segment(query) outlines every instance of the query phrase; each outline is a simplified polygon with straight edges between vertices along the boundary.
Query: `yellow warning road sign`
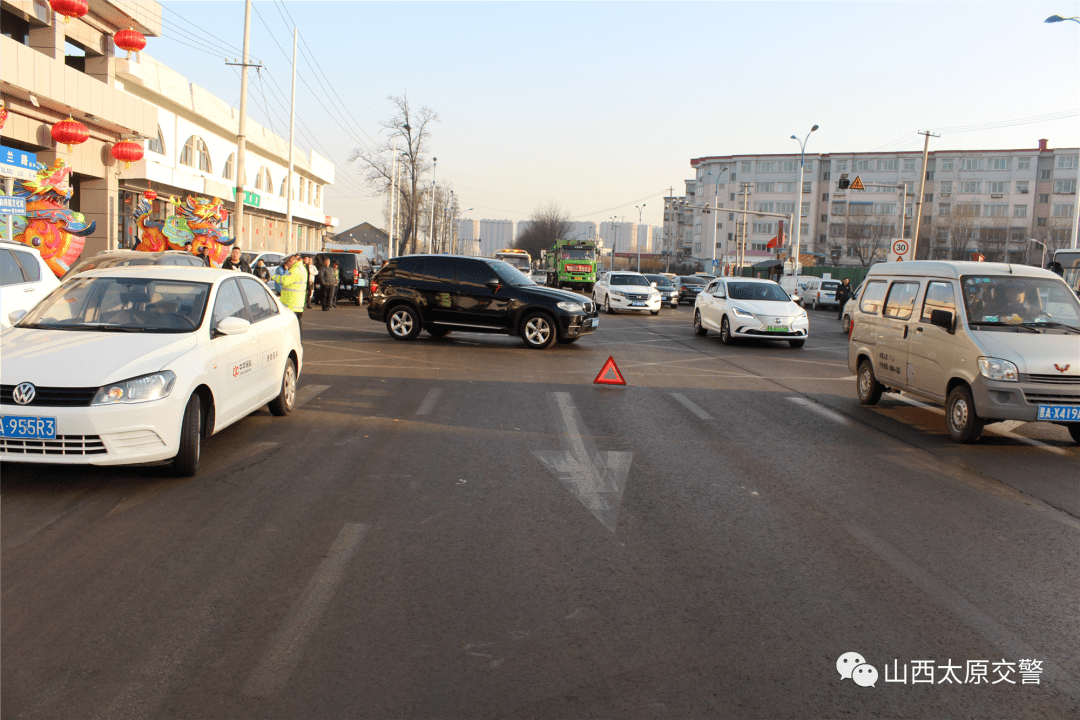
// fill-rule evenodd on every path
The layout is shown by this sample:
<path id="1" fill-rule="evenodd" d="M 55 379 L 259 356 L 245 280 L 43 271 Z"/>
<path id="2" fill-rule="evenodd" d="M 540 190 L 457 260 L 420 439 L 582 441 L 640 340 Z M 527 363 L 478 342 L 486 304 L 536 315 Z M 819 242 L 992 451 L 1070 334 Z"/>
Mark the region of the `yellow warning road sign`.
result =
<path id="1" fill-rule="evenodd" d="M 859 176 L 857 176 L 852 182 L 850 186 L 850 190 L 860 190 L 860 191 L 864 190 L 864 187 Z"/>

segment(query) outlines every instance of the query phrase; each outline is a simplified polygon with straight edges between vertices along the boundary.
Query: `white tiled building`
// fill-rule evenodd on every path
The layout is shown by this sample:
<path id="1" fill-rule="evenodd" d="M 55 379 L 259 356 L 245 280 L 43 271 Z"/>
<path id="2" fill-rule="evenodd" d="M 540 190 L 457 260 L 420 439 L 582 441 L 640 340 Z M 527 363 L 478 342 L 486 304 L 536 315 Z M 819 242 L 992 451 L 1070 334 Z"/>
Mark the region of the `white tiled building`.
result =
<path id="1" fill-rule="evenodd" d="M 743 228 L 741 215 L 722 211 L 716 216 L 702 212 L 704 206 L 767 212 L 799 215 L 801 251 L 820 254 L 823 264 L 866 265 L 885 254 L 890 237 L 899 237 L 900 185 L 904 186 L 905 237 L 911 239 L 922 168 L 922 153 L 837 153 L 806 157 L 802 187 L 798 187 L 799 155 L 746 155 L 697 158 L 691 161 L 696 177 L 687 181 L 684 197 L 666 198 L 664 251 L 709 262 L 716 242 L 716 257 L 733 257 Z M 1047 243 L 1051 249 L 1070 244 L 1077 196 L 1078 148 L 1050 149 L 1042 139 L 1037 149 L 933 152 L 928 156 L 918 248 L 919 257 L 966 258 L 978 250 L 989 260 L 1025 261 L 1040 257 L 1043 249 L 1031 239 Z M 776 256 L 764 247 L 778 232 L 778 217 L 747 217 L 745 254 L 747 265 Z M 838 181 L 844 174 L 850 182 L 858 177 L 866 190 L 839 190 Z M 784 229 L 789 247 L 795 233 Z"/>

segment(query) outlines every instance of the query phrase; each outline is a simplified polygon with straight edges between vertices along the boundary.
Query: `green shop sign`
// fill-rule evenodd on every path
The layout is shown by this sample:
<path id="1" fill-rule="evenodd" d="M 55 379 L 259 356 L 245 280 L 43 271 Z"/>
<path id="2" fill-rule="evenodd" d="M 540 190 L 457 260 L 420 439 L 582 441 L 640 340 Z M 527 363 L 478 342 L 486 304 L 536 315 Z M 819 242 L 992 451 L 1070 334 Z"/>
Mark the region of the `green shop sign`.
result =
<path id="1" fill-rule="evenodd" d="M 244 191 L 244 204 L 256 207 L 260 207 L 261 197 L 256 193 L 248 191 Z M 232 187 L 232 196 L 235 201 L 236 195 L 236 188 Z"/>

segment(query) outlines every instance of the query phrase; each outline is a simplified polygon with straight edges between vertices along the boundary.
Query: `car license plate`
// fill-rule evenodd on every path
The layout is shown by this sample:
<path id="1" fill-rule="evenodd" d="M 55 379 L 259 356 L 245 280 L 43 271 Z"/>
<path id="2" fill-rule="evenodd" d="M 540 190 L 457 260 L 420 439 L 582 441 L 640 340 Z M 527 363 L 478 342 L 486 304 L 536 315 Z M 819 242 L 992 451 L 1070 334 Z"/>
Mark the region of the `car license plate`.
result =
<path id="1" fill-rule="evenodd" d="M 52 417 L 2 416 L 0 420 L 0 436 L 12 438 L 37 439 L 56 439 L 56 420 Z"/>
<path id="2" fill-rule="evenodd" d="M 646 306 L 646 303 L 641 301 L 633 301 L 630 303 L 631 307 L 642 307 Z"/>
<path id="3" fill-rule="evenodd" d="M 1080 422 L 1080 406 L 1044 405 L 1040 405 L 1037 418 L 1039 420 L 1046 420 L 1067 421 Z"/>
<path id="4" fill-rule="evenodd" d="M 788 332 L 788 327 L 780 325 L 774 325 L 772 326 L 767 326 L 766 331 L 769 332 Z"/>
<path id="5" fill-rule="evenodd" d="M 599 318 L 591 318 L 590 321 L 590 326 L 594 328 L 598 327 L 599 323 Z"/>

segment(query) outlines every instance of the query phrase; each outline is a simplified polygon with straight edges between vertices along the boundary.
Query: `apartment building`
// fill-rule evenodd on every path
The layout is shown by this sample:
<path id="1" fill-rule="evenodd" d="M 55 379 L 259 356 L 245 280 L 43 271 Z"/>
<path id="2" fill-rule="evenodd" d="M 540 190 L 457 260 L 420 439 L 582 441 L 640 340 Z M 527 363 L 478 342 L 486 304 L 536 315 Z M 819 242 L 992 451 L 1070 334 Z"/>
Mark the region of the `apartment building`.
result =
<path id="1" fill-rule="evenodd" d="M 923 155 L 917 152 L 820 154 L 806 157 L 799 187 L 799 155 L 747 155 L 706 157 L 690 160 L 696 176 L 686 181 L 685 195 L 665 199 L 665 248 L 676 260 L 691 258 L 708 265 L 715 252 L 722 262 L 734 258 L 740 242 L 745 238 L 745 265 L 776 257 L 766 245 L 780 233 L 780 214 L 798 217 L 801 252 L 813 252 L 830 265 L 866 266 L 885 257 L 891 238 L 912 236 L 916 206 L 921 208 L 918 257 L 965 260 L 977 251 L 990 260 L 1024 262 L 1041 257 L 1044 242 L 1050 250 L 1071 244 L 1077 197 L 1078 148 L 1050 149 L 1045 139 L 1035 149 L 936 151 L 929 154 L 921 203 L 919 197 Z M 864 190 L 839 190 L 838 180 L 858 177 Z M 788 248 L 794 241 L 794 228 L 785 227 L 784 235 Z M 774 215 L 746 215 L 730 210 L 743 210 Z"/>

